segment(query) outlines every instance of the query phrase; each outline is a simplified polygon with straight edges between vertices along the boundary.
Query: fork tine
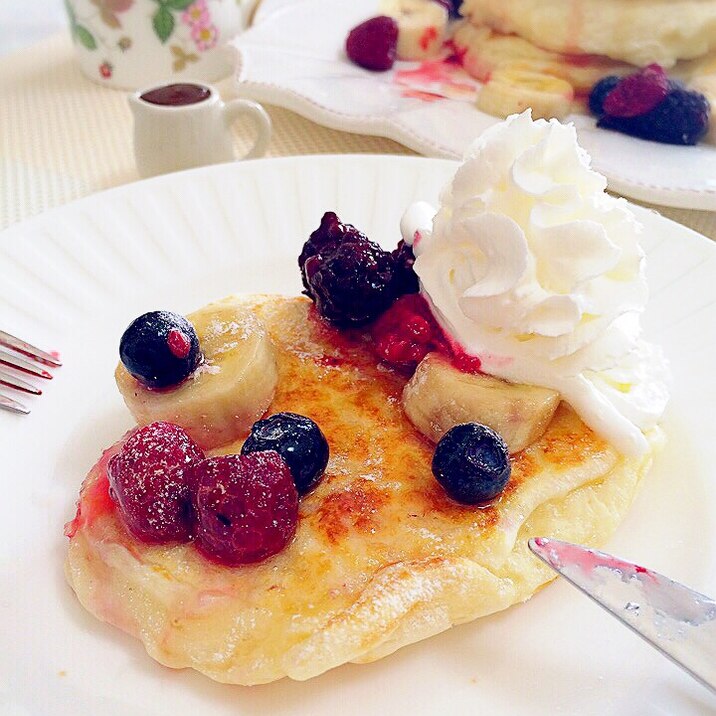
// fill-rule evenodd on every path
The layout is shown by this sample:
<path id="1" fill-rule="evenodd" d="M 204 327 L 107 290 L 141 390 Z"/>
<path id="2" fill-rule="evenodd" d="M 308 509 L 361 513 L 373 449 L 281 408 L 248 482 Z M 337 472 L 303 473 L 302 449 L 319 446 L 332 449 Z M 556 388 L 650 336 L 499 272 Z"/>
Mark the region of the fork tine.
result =
<path id="1" fill-rule="evenodd" d="M 30 357 L 52 366 L 58 367 L 62 365 L 61 361 L 44 351 L 3 331 L 0 331 L 0 345 L 10 348 L 22 354 Z"/>
<path id="2" fill-rule="evenodd" d="M 24 392 L 36 395 L 41 395 L 42 391 L 34 386 L 18 378 L 6 371 L 0 369 L 0 385 L 4 385 Z"/>
<path id="3" fill-rule="evenodd" d="M 39 367 L 35 364 L 25 360 L 15 355 L 0 350 L 0 365 L 4 365 L 12 367 L 20 371 L 39 377 L 46 379 L 51 379 L 54 377 L 49 372 Z"/>
<path id="4" fill-rule="evenodd" d="M 30 410 L 24 405 L 1 394 L 0 395 L 0 408 L 14 413 L 23 414 L 29 414 Z"/>

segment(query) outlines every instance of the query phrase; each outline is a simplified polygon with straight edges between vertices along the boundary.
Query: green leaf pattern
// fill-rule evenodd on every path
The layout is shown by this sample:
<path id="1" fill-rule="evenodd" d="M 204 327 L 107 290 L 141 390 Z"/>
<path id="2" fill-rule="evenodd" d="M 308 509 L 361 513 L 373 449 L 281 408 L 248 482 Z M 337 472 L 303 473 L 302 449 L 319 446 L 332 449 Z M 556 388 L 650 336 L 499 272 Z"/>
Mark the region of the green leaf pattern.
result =
<path id="1" fill-rule="evenodd" d="M 192 3 L 195 0 L 164 0 L 163 5 L 173 10 L 180 11 L 186 10 Z"/>
<path id="2" fill-rule="evenodd" d="M 174 32 L 176 21 L 173 13 L 185 11 L 195 0 L 154 0 L 158 7 L 152 18 L 152 23 L 155 34 L 163 44 L 167 42 Z M 94 36 L 87 27 L 78 23 L 74 10 L 69 0 L 64 0 L 69 19 L 71 32 L 78 42 L 88 50 L 96 50 L 97 42 Z M 103 15 L 103 19 L 110 27 L 115 27 L 114 23 L 108 22 Z M 115 25 L 119 27 L 118 21 Z M 241 0 L 236 0 L 239 4 Z M 189 61 L 194 61 L 192 57 Z"/>
<path id="3" fill-rule="evenodd" d="M 175 20 L 171 11 L 163 3 L 154 15 L 152 20 L 155 33 L 162 43 L 165 43 L 169 38 L 174 30 Z"/>
<path id="4" fill-rule="evenodd" d="M 82 46 L 89 50 L 95 50 L 97 47 L 97 43 L 92 33 L 88 29 L 81 25 L 75 25 L 73 29 L 76 37 Z"/>
<path id="5" fill-rule="evenodd" d="M 65 0 L 65 5 L 69 21 L 71 33 L 75 40 L 88 50 L 95 50 L 97 47 L 97 43 L 93 34 L 84 26 L 78 23 L 76 15 L 72 6 L 68 0 Z"/>

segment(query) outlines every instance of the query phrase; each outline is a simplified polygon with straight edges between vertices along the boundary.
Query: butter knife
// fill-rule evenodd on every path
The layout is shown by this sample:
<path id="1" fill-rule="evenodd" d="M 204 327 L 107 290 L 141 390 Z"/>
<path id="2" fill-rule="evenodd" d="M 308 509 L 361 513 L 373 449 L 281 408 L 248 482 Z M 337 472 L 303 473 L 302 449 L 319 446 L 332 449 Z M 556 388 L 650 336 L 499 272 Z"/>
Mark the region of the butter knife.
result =
<path id="1" fill-rule="evenodd" d="M 611 555 L 553 539 L 537 537 L 529 540 L 529 548 L 538 557 L 568 581 L 617 618 L 716 695 L 716 601 L 649 569 L 620 559 Z"/>

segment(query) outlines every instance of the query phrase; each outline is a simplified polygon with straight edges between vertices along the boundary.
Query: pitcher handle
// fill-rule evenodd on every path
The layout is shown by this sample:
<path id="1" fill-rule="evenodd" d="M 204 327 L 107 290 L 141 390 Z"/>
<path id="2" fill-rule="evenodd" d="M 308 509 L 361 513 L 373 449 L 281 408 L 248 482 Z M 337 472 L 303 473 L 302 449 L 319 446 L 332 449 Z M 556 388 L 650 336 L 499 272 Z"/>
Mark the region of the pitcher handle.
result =
<path id="1" fill-rule="evenodd" d="M 226 126 L 230 127 L 239 117 L 248 116 L 252 119 L 257 131 L 257 136 L 253 146 L 243 159 L 257 158 L 263 156 L 268 148 L 271 136 L 272 127 L 270 118 L 262 106 L 252 101 L 241 99 L 234 99 L 225 104 L 223 108 L 223 115 Z"/>

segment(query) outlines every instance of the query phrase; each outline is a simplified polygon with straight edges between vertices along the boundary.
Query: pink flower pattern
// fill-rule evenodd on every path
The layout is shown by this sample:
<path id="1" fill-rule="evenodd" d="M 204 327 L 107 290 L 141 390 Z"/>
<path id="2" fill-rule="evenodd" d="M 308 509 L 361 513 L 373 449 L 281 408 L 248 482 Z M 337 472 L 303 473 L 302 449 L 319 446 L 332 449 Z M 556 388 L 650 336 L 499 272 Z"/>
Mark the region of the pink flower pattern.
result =
<path id="1" fill-rule="evenodd" d="M 191 27 L 198 26 L 207 26 L 210 22 L 210 17 L 207 5 L 206 0 L 196 0 L 190 5 L 189 5 L 182 15 L 182 21 Z"/>
<path id="2" fill-rule="evenodd" d="M 205 51 L 212 48 L 217 44 L 218 38 L 218 30 L 215 25 L 211 24 L 200 25 L 196 24 L 191 28 L 191 35 L 199 51 Z"/>
<path id="3" fill-rule="evenodd" d="M 191 36 L 198 50 L 203 52 L 212 48 L 217 44 L 218 38 L 218 28 L 212 23 L 206 0 L 195 0 L 186 10 L 182 15 L 182 21 L 191 28 Z"/>

